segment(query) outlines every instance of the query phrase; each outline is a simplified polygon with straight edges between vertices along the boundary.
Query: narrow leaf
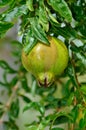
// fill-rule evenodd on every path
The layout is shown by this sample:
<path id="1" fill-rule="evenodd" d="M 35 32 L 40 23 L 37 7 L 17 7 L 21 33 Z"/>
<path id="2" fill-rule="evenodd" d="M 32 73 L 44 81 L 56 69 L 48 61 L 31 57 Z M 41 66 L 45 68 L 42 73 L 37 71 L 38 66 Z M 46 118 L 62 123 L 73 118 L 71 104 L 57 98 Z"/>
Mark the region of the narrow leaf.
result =
<path id="1" fill-rule="evenodd" d="M 0 87 L 4 87 L 8 89 L 8 84 L 4 83 L 0 81 Z"/>
<path id="2" fill-rule="evenodd" d="M 69 22 L 73 21 L 72 20 L 72 14 L 67 4 L 64 0 L 48 0 L 48 4 L 56 11 Z"/>
<path id="3" fill-rule="evenodd" d="M 13 20 L 21 16 L 22 15 L 27 13 L 27 9 L 28 9 L 26 5 L 22 5 L 17 7 L 16 7 L 12 9 L 12 10 L 5 14 L 4 15 L 4 21 L 12 22 Z"/>
<path id="4" fill-rule="evenodd" d="M 36 38 L 40 41 L 47 45 L 49 45 L 50 44 L 47 38 L 46 34 L 39 23 L 37 18 L 31 18 L 30 20 L 32 31 L 32 32 L 35 37 Z"/>
<path id="5" fill-rule="evenodd" d="M 81 61 L 84 66 L 86 67 L 86 56 L 82 55 L 79 51 L 78 53 L 76 53 L 77 58 Z"/>
<path id="6" fill-rule="evenodd" d="M 46 33 L 49 29 L 48 17 L 47 14 L 46 9 L 44 3 L 44 1 L 39 1 L 39 5 L 38 14 L 39 18 L 39 22 L 42 26 L 44 31 L 45 29 Z"/>
<path id="7" fill-rule="evenodd" d="M 86 84 L 82 84 L 80 90 L 82 93 L 86 95 Z"/>
<path id="8" fill-rule="evenodd" d="M 0 21 L 0 38 L 4 36 L 5 34 L 13 25 L 12 23 Z"/>
<path id="9" fill-rule="evenodd" d="M 21 94 L 20 96 L 21 96 L 23 100 L 27 103 L 30 103 L 31 101 L 29 98 Z"/>
<path id="10" fill-rule="evenodd" d="M 10 107 L 10 110 L 8 114 L 9 114 L 9 118 L 14 121 L 18 116 L 19 112 L 19 99 L 15 99 L 17 100 L 13 101 Z"/>
<path id="11" fill-rule="evenodd" d="M 56 128 L 52 128 L 52 130 L 65 130 L 62 128 L 54 127 Z"/>
<path id="12" fill-rule="evenodd" d="M 13 0 L 0 0 L 0 7 L 2 7 L 10 4 Z"/>
<path id="13" fill-rule="evenodd" d="M 0 60 L 0 67 L 2 68 L 9 73 L 15 73 L 17 71 L 15 70 L 8 65 L 8 63 L 4 62 L 6 61 Z"/>
<path id="14" fill-rule="evenodd" d="M 26 75 L 24 75 L 21 80 L 22 88 L 27 92 L 29 92 L 29 88 L 27 80 L 28 79 L 24 76 Z"/>
<path id="15" fill-rule="evenodd" d="M 26 3 L 27 6 L 30 11 L 34 11 L 33 4 L 33 0 L 27 0 Z"/>
<path id="16" fill-rule="evenodd" d="M 46 10 L 48 14 L 49 19 L 53 21 L 55 24 L 58 23 L 59 23 L 50 11 L 46 6 Z"/>
<path id="17" fill-rule="evenodd" d="M 53 31 L 56 35 L 60 35 L 64 37 L 69 40 L 70 38 L 73 39 L 77 39 L 75 38 L 79 39 L 79 36 L 74 28 L 72 28 L 69 26 L 61 27 L 60 24 L 52 22 L 53 21 L 50 21 L 52 25 L 52 29 L 51 27 L 52 33 Z"/>
<path id="18" fill-rule="evenodd" d="M 39 111 L 40 113 L 40 114 L 44 115 L 45 109 L 43 105 L 37 102 L 32 102 L 30 103 L 26 106 L 25 107 L 23 111 L 26 111 L 31 108 L 35 108 L 34 109 Z"/>
<path id="19" fill-rule="evenodd" d="M 34 125 L 33 126 L 29 126 L 26 130 L 38 130 L 38 127 Z"/>
<path id="20" fill-rule="evenodd" d="M 36 44 L 37 43 L 37 39 L 33 36 L 32 31 L 30 27 L 26 27 L 28 28 L 26 29 L 24 34 L 23 37 L 22 41 L 24 45 L 24 50 L 26 54 L 29 53 Z"/>

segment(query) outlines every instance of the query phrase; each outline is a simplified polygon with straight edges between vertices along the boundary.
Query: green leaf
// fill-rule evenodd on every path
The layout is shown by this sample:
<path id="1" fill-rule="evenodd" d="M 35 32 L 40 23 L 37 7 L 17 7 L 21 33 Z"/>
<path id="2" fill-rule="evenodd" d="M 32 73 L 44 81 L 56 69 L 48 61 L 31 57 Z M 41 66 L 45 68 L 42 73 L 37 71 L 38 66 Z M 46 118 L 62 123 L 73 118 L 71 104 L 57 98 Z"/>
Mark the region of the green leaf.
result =
<path id="1" fill-rule="evenodd" d="M 38 117 L 41 118 L 40 121 L 41 122 L 37 122 L 35 121 L 29 124 L 27 124 L 27 127 L 29 127 L 25 130 L 45 130 L 46 126 L 48 126 L 49 122 L 49 120 L 46 120 L 44 116 L 44 118 L 42 117 Z M 42 119 L 43 118 L 43 121 Z"/>
<path id="2" fill-rule="evenodd" d="M 71 39 L 77 39 L 75 38 L 79 39 L 81 38 L 77 33 L 77 31 L 75 29 L 68 25 L 64 27 L 60 27 L 60 24 L 50 21 L 52 25 L 51 31 L 55 33 L 56 35 L 60 35 L 67 39 L 68 41 L 71 37 Z"/>
<path id="3" fill-rule="evenodd" d="M 6 130 L 19 130 L 18 126 L 14 123 L 16 122 L 9 122 L 11 121 L 7 122 L 9 121 L 4 121 L 3 124 L 3 129 Z"/>
<path id="4" fill-rule="evenodd" d="M 71 112 L 71 115 L 73 119 L 73 122 L 75 122 L 78 116 L 79 111 L 77 110 L 79 110 L 78 106 L 77 106 L 73 107 L 73 108 Z"/>
<path id="5" fill-rule="evenodd" d="M 14 48 L 12 51 L 12 56 L 15 57 L 16 57 L 16 62 L 14 63 L 18 64 L 20 62 L 19 59 L 21 59 L 21 53 L 22 47 L 22 43 L 18 42 L 20 41 L 15 40 L 14 39 L 11 43 L 12 48 Z"/>
<path id="6" fill-rule="evenodd" d="M 22 43 L 24 44 L 24 50 L 27 55 L 37 43 L 37 39 L 33 36 L 32 29 L 29 27 L 28 26 L 23 35 Z"/>
<path id="7" fill-rule="evenodd" d="M 57 112 L 59 113 L 54 113 L 47 116 L 46 119 L 51 120 L 49 121 L 53 121 L 52 122 L 51 126 L 54 124 L 57 119 L 62 117 L 66 117 L 71 120 L 72 120 L 72 115 L 71 117 L 68 113 L 62 112 Z"/>
<path id="8" fill-rule="evenodd" d="M 67 101 L 68 106 L 70 106 L 74 100 L 74 93 L 71 92 L 69 97 Z"/>
<path id="9" fill-rule="evenodd" d="M 82 84 L 80 88 L 80 91 L 84 94 L 86 95 L 86 84 Z"/>
<path id="10" fill-rule="evenodd" d="M 36 92 L 37 87 L 36 80 L 34 80 L 31 87 L 31 93 L 33 96 L 37 93 Z"/>
<path id="11" fill-rule="evenodd" d="M 49 8 L 46 7 L 46 10 L 48 14 L 48 16 L 51 22 L 51 19 L 53 23 L 58 24 L 59 24 L 59 23 L 50 11 Z"/>
<path id="12" fill-rule="evenodd" d="M 14 77 L 13 77 L 9 84 L 11 85 L 9 86 L 11 90 L 13 86 L 14 87 L 18 81 L 18 77 L 16 76 Z"/>
<path id="13" fill-rule="evenodd" d="M 65 130 L 62 128 L 54 127 L 56 128 L 52 128 L 51 130 Z"/>
<path id="14" fill-rule="evenodd" d="M 10 120 L 14 121 L 14 119 L 15 121 L 18 116 L 19 112 L 19 99 L 15 99 L 17 100 L 13 101 L 10 107 L 10 109 L 8 113 L 10 115 L 8 115 Z"/>
<path id="15" fill-rule="evenodd" d="M 79 3 L 77 0 L 75 1 L 71 4 L 71 8 L 74 15 L 74 19 L 77 21 L 79 21 L 79 24 L 81 20 L 82 21 L 81 25 L 83 25 L 83 19 L 86 18 L 86 7 L 85 9 L 86 5 L 86 0 L 82 0 L 84 1 L 80 0 Z"/>
<path id="16" fill-rule="evenodd" d="M 21 94 L 20 95 L 22 98 L 26 103 L 30 103 L 31 101 L 29 98 Z"/>
<path id="17" fill-rule="evenodd" d="M 0 7 L 2 7 L 10 4 L 13 0 L 0 0 Z"/>
<path id="18" fill-rule="evenodd" d="M 2 102 L 0 102 L 0 117 L 3 115 L 4 111 L 4 106 Z"/>
<path id="19" fill-rule="evenodd" d="M 61 116 L 59 117 L 55 120 L 54 125 L 60 125 L 66 123 L 67 123 L 71 120 L 66 116 Z"/>
<path id="20" fill-rule="evenodd" d="M 34 125 L 33 126 L 29 126 L 26 130 L 38 130 L 38 127 Z"/>
<path id="21" fill-rule="evenodd" d="M 47 45 L 49 45 L 50 44 L 47 38 L 46 34 L 39 23 L 37 18 L 31 18 L 30 21 L 32 32 L 36 39 L 37 39 L 43 43 Z"/>
<path id="22" fill-rule="evenodd" d="M 38 125 L 33 125 L 28 127 L 26 130 L 44 130 L 44 128 L 39 128 L 41 127 L 37 124 Z"/>
<path id="23" fill-rule="evenodd" d="M 77 53 L 76 54 L 77 58 L 81 61 L 84 66 L 86 67 L 86 56 L 82 54 L 79 52 Z"/>
<path id="24" fill-rule="evenodd" d="M 78 23 L 76 27 L 76 30 L 79 31 L 86 39 L 86 27 L 85 16 L 83 20 L 84 21 L 78 22 Z M 83 16 L 83 15 L 82 14 L 82 16 Z M 80 17 L 80 19 L 81 19 L 81 18 Z M 82 24 L 83 23 L 85 24 Z"/>
<path id="25" fill-rule="evenodd" d="M 48 3 L 51 7 L 52 5 L 52 8 L 56 11 L 69 22 L 73 21 L 72 20 L 72 14 L 67 4 L 64 0 L 48 0 Z"/>
<path id="26" fill-rule="evenodd" d="M 64 85 L 64 88 L 62 92 L 64 97 L 69 97 L 71 90 L 70 92 L 71 80 L 70 79 L 68 80 L 67 81 Z"/>
<path id="27" fill-rule="evenodd" d="M 9 22 L 13 22 L 14 19 L 16 19 L 24 14 L 27 14 L 27 11 L 28 9 L 26 5 L 23 5 L 19 6 L 17 8 L 17 6 L 8 12 L 9 13 L 4 14 L 4 16 L 3 20 Z"/>
<path id="28" fill-rule="evenodd" d="M 39 111 L 40 113 L 40 114 L 44 115 L 45 111 L 45 109 L 43 105 L 37 102 L 32 102 L 28 104 L 27 103 L 27 107 L 26 105 L 23 111 L 26 111 L 31 108 L 35 108 L 34 109 Z"/>
<path id="29" fill-rule="evenodd" d="M 16 70 L 15 70 L 8 65 L 8 63 L 4 62 L 6 61 L 0 60 L 0 67 L 3 68 L 6 72 L 11 73 L 16 73 Z"/>
<path id="30" fill-rule="evenodd" d="M 29 92 L 31 90 L 29 88 L 27 79 L 25 75 L 20 79 L 22 87 L 26 92 Z"/>
<path id="31" fill-rule="evenodd" d="M 82 118 L 79 123 L 79 127 L 82 128 L 84 128 L 86 126 L 86 122 L 84 118 Z"/>
<path id="32" fill-rule="evenodd" d="M 68 66 L 67 72 L 74 86 L 79 87 L 79 86 L 76 79 L 76 74 L 74 66 L 71 64 Z"/>
<path id="33" fill-rule="evenodd" d="M 12 23 L 0 21 L 0 38 L 4 36 L 5 34 L 13 25 Z"/>
<path id="34" fill-rule="evenodd" d="M 39 1 L 39 5 L 38 14 L 39 18 L 39 22 L 42 26 L 44 31 L 45 30 L 47 33 L 49 29 L 49 27 L 48 18 L 46 10 L 44 3 L 44 0 L 43 1 Z"/>
<path id="35" fill-rule="evenodd" d="M 0 116 L 1 118 L 4 112 L 3 109 L 0 108 Z"/>
<path id="36" fill-rule="evenodd" d="M 0 87 L 4 87 L 8 88 L 8 85 L 5 83 L 0 81 Z"/>
<path id="37" fill-rule="evenodd" d="M 34 11 L 33 4 L 33 0 L 27 0 L 26 3 L 27 6 L 30 11 Z"/>

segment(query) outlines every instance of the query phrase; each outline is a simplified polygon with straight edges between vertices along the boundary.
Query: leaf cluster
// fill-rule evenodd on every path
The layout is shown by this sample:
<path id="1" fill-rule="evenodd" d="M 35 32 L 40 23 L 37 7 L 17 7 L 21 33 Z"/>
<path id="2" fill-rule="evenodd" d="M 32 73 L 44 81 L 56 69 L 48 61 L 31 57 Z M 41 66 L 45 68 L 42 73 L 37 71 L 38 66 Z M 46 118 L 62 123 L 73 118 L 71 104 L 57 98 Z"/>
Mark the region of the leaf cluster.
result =
<path id="1" fill-rule="evenodd" d="M 16 70 L 5 61 L 2 59 L 0 59 L 0 68 L 3 69 L 3 75 L 2 73 L 3 80 L 0 80 L 0 87 L 5 89 L 8 93 L 9 100 L 8 98 L 7 104 L 0 100 L 0 122 L 2 122 L 4 130 L 18 130 L 19 128 L 16 121 L 19 115 L 21 106 L 20 105 L 20 99 L 26 104 L 23 110 L 25 112 L 30 109 L 34 110 L 37 112 L 39 112 L 37 116 L 37 120 L 33 120 L 33 122 L 25 125 L 25 130 L 45 130 L 46 127 L 50 130 L 65 130 L 59 127 L 60 124 L 68 124 L 68 129 L 70 130 L 73 125 L 73 130 L 86 130 L 86 81 L 79 80 L 81 77 L 86 75 L 86 0 L 25 0 L 27 1 L 19 0 L 0 0 L 0 10 L 2 10 L 0 14 L 0 38 L 3 38 L 8 30 L 12 28 L 18 21 L 19 25 L 19 30 L 18 34 L 22 36 L 22 44 L 18 41 L 14 41 L 10 44 L 17 48 L 13 50 L 13 54 L 16 59 L 15 64 L 19 65 L 18 69 Z M 47 38 L 48 35 L 52 35 L 59 38 L 64 40 L 64 42 L 67 47 L 69 51 L 69 63 L 67 68 L 62 76 L 57 79 L 56 83 L 49 88 L 42 88 L 38 86 L 36 81 L 34 77 L 29 74 L 29 78 L 32 80 L 28 84 L 28 75 L 26 71 L 23 67 L 20 61 L 21 49 L 23 47 L 26 53 L 29 53 L 33 47 L 37 44 L 38 40 L 44 44 L 49 45 L 49 42 Z M 58 94 L 59 86 L 61 89 L 61 98 Z M 3 120 L 3 115 L 7 115 L 7 120 Z M 11 78 L 10 80 L 8 80 L 9 74 Z M 83 113 L 80 116 L 79 113 Z"/>

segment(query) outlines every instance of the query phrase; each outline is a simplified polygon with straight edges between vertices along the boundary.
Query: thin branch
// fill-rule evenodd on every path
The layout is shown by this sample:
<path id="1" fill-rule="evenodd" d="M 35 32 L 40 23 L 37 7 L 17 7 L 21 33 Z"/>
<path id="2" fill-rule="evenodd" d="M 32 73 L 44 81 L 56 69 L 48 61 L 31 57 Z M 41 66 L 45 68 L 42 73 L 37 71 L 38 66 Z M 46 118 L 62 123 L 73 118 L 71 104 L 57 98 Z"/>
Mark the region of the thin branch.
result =
<path id="1" fill-rule="evenodd" d="M 16 92 L 19 86 L 19 80 L 13 88 L 12 93 L 10 97 L 6 103 L 5 105 L 4 112 L 0 119 L 0 123 L 1 125 L 4 121 L 4 118 L 7 112 L 10 108 L 11 104 L 14 99 Z"/>

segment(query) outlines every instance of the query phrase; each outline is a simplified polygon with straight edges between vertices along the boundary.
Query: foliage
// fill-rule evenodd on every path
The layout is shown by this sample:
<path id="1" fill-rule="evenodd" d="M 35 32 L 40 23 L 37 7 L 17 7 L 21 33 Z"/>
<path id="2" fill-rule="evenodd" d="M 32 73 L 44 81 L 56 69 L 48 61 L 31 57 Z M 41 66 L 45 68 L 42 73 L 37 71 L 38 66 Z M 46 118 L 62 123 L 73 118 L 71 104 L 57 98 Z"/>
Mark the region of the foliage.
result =
<path id="1" fill-rule="evenodd" d="M 19 127 L 17 123 L 17 119 L 19 115 L 20 111 L 20 100 L 23 100 L 26 104 L 24 108 L 23 112 L 25 112 L 29 109 L 33 109 L 37 112 L 38 110 L 37 120 L 35 120 L 31 123 L 25 124 L 25 130 L 45 130 L 46 127 L 50 130 L 65 130 L 58 125 L 63 124 L 67 124 L 69 130 L 86 130 L 86 81 L 81 81 L 79 77 L 86 75 L 86 0 L 25 0 L 27 1 L 21 0 L 0 0 L 0 10 L 6 9 L 0 13 L 0 38 L 3 38 L 6 34 L 6 32 L 10 29 L 18 22 L 20 23 L 19 28 L 20 28 L 18 34 L 22 36 L 22 45 L 18 40 L 11 43 L 17 48 L 13 51 L 13 55 L 16 59 L 15 63 L 19 65 L 18 69 L 16 70 L 5 61 L 2 59 L 0 59 L 0 66 L 3 70 L 3 81 L 0 80 L 0 87 L 5 88 L 8 92 L 9 100 L 8 98 L 7 104 L 0 100 L 0 122 L 3 126 L 4 130 L 19 130 Z M 38 40 L 49 46 L 49 42 L 46 35 L 52 35 L 59 38 L 63 39 L 69 51 L 69 63 L 67 68 L 64 73 L 59 78 L 58 76 L 55 84 L 48 88 L 40 87 L 37 84 L 35 79 L 31 74 L 31 84 L 28 83 L 28 78 L 26 70 L 23 67 L 20 59 L 22 46 L 28 54 L 31 50 L 36 44 Z M 58 88 L 60 87 L 62 88 L 61 92 L 61 97 L 58 96 Z M 13 77 L 9 82 L 8 77 L 10 75 Z M 4 116 L 7 116 L 7 120 L 4 119 Z M 34 99 L 38 96 L 37 100 Z"/>

